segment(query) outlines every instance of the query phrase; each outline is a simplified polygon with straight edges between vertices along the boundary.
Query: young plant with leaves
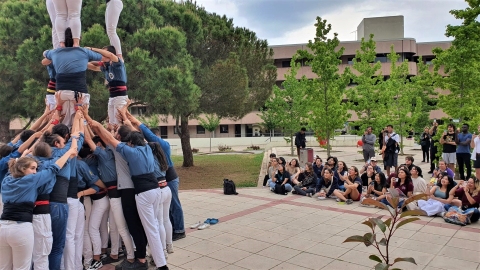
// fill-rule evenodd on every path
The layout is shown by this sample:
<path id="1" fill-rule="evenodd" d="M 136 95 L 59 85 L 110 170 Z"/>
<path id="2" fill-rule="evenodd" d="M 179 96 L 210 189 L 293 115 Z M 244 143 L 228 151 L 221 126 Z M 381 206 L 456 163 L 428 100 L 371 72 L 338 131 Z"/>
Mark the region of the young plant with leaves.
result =
<path id="1" fill-rule="evenodd" d="M 366 205 L 376 206 L 377 207 L 389 211 L 390 217 L 385 220 L 378 218 L 369 218 L 362 223 L 370 228 L 371 232 L 367 233 L 362 236 L 358 235 L 348 237 L 343 243 L 352 242 L 358 242 L 363 243 L 367 247 L 371 246 L 377 249 L 379 256 L 373 254 L 369 256 L 370 260 L 377 262 L 375 266 L 375 270 L 395 270 L 400 268 L 392 268 L 396 263 L 403 262 L 408 262 L 416 264 L 415 259 L 410 257 L 390 259 L 390 243 L 396 231 L 403 226 L 420 219 L 412 216 L 426 216 L 425 212 L 421 210 L 412 210 L 403 212 L 401 207 L 399 207 L 400 200 L 397 196 L 396 198 L 386 197 L 392 207 L 390 208 L 381 202 L 368 198 L 364 199 L 362 203 Z M 404 206 L 421 199 L 428 199 L 427 194 L 419 194 L 404 200 L 403 205 Z M 385 251 L 381 250 L 384 245 Z"/>
<path id="2" fill-rule="evenodd" d="M 335 136 L 335 129 L 343 128 L 345 123 L 350 116 L 347 111 L 347 104 L 343 102 L 343 98 L 346 88 L 350 81 L 350 71 L 347 67 L 342 75 L 339 71 L 340 58 L 343 54 L 344 48 L 337 49 L 340 44 L 337 33 L 334 33 L 333 38 L 328 38 L 331 28 L 331 24 L 327 24 L 327 21 L 317 16 L 315 25 L 316 29 L 316 35 L 313 41 L 309 40 L 307 47 L 310 50 L 299 50 L 293 59 L 305 59 L 307 64 L 318 77 L 311 80 L 301 80 L 302 89 L 304 89 L 307 100 L 304 105 L 308 110 L 307 118 L 309 127 L 313 129 L 318 137 L 327 140 L 327 155 L 330 156 L 331 146 L 330 140 Z"/>
<path id="3" fill-rule="evenodd" d="M 210 132 L 210 153 L 211 151 L 211 143 L 212 137 L 215 131 L 219 125 L 220 123 L 221 118 L 214 114 L 208 115 L 209 114 L 205 115 L 205 119 L 201 118 L 198 118 L 198 120 L 201 126 L 205 129 Z"/>

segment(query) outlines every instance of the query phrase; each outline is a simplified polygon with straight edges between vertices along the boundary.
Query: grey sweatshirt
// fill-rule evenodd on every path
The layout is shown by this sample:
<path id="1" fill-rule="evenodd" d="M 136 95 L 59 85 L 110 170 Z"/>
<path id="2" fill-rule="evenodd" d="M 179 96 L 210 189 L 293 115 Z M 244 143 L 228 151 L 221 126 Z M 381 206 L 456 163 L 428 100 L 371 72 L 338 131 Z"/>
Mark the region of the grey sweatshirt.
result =
<path id="1" fill-rule="evenodd" d="M 372 133 L 373 134 L 367 135 L 363 135 L 362 138 L 363 146 L 363 150 L 374 150 L 374 144 L 376 140 L 376 135 Z"/>

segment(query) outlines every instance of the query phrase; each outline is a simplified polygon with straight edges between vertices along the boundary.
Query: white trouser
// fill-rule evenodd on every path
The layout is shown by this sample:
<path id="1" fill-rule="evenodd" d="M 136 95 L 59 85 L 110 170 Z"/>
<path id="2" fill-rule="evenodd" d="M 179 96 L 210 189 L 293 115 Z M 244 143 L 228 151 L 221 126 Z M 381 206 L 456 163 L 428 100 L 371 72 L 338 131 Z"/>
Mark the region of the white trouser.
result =
<path id="1" fill-rule="evenodd" d="M 55 24 L 56 18 L 56 14 L 55 7 L 53 1 L 54 0 L 46 0 L 46 5 L 47 9 L 52 25 L 52 45 L 54 49 L 56 49 L 60 46 L 56 30 Z"/>
<path id="2" fill-rule="evenodd" d="M 52 247 L 53 240 L 51 224 L 51 218 L 50 214 L 39 214 L 37 215 L 33 215 L 33 220 L 32 224 L 34 233 L 34 246 L 32 259 L 34 266 L 34 270 L 39 270 L 48 269 L 49 267 L 48 255 L 50 254 Z"/>
<path id="3" fill-rule="evenodd" d="M 109 219 L 109 203 L 107 206 L 107 210 L 103 216 L 102 219 L 100 226 L 100 232 L 101 248 L 104 249 L 108 248 L 109 232 L 108 217 Z"/>
<path id="4" fill-rule="evenodd" d="M 162 195 L 159 188 L 157 188 L 152 190 L 146 191 L 139 194 L 135 197 L 139 216 L 145 231 L 148 243 L 152 252 L 152 256 L 154 260 L 157 267 L 163 266 L 167 264 L 162 245 L 160 237 L 159 227 L 164 225 L 158 223 L 158 219 L 157 214 Z"/>
<path id="5" fill-rule="evenodd" d="M 81 22 L 80 17 L 82 5 L 82 0 L 52 0 L 54 5 L 56 14 L 55 21 L 55 27 L 59 42 L 65 42 L 65 31 L 67 27 L 67 22 L 68 20 L 68 25 L 71 29 L 73 38 L 80 38 L 81 34 Z"/>
<path id="6" fill-rule="evenodd" d="M 106 4 L 105 19 L 106 31 L 110 41 L 110 44 L 115 47 L 117 55 L 122 54 L 120 39 L 119 38 L 116 31 L 120 15 L 123 8 L 123 2 L 120 0 L 111 0 Z"/>
<path id="7" fill-rule="evenodd" d="M 32 223 L 28 222 L 17 223 L 16 221 L 0 220 L 0 269 L 5 270 L 9 270 L 13 269 L 18 270 L 30 270 L 31 268 L 32 256 L 34 244 L 34 233 Z"/>
<path id="8" fill-rule="evenodd" d="M 51 95 L 50 94 L 46 95 L 46 102 L 49 107 L 50 110 L 54 110 L 56 107 L 56 100 L 55 95 Z"/>
<path id="9" fill-rule="evenodd" d="M 94 200 L 92 205 L 92 209 L 90 217 L 89 232 L 93 248 L 93 255 L 101 255 L 101 250 L 104 244 L 101 237 L 100 231 L 100 227 L 105 214 L 108 213 L 109 205 L 108 197 L 106 196 L 103 198 L 98 200 Z M 107 247 L 108 245 L 108 227 L 107 229 Z M 108 219 L 108 214 L 107 217 Z"/>
<path id="10" fill-rule="evenodd" d="M 172 237 L 173 231 L 171 222 L 169 216 L 169 212 L 172 196 L 171 190 L 167 185 L 164 189 L 160 189 L 161 195 L 161 202 L 159 206 L 158 215 L 159 229 L 163 248 L 166 249 L 166 244 L 172 244 Z"/>
<path id="11" fill-rule="evenodd" d="M 118 109 L 121 109 L 127 104 L 128 96 L 119 96 L 117 97 L 109 98 L 108 105 L 108 111 L 109 123 L 113 125 L 114 124 L 120 124 L 117 118 L 118 113 Z"/>
<path id="12" fill-rule="evenodd" d="M 1 192 L 0 193 L 0 217 L 2 215 L 3 211 L 3 204 Z"/>
<path id="13" fill-rule="evenodd" d="M 111 250 L 110 254 L 115 256 L 119 254 L 118 253 L 120 245 L 120 237 L 118 229 L 114 219 L 111 207 L 109 208 L 108 217 L 108 225 L 110 238 L 111 244 Z M 108 244 L 107 242 L 107 246 L 108 248 Z"/>
<path id="14" fill-rule="evenodd" d="M 79 199 L 69 198 L 67 200 L 69 208 L 67 224 L 66 238 L 64 251 L 62 259 L 63 263 L 61 263 L 61 269 L 74 270 L 82 270 L 83 268 L 82 262 L 83 242 L 83 237 L 85 222 L 85 213 L 84 206 L 80 203 Z"/>
<path id="15" fill-rule="evenodd" d="M 83 202 L 85 210 L 85 222 L 83 239 L 84 243 L 83 248 L 84 264 L 85 268 L 89 267 L 93 258 L 93 250 L 92 243 L 90 237 L 89 230 L 90 218 L 92 207 L 92 201 L 90 197 L 91 196 L 85 196 Z"/>
<path id="16" fill-rule="evenodd" d="M 60 99 L 65 101 L 62 106 L 62 110 L 61 114 L 66 116 L 65 117 L 62 123 L 66 125 L 70 128 L 72 127 L 74 116 L 76 111 L 75 110 L 75 104 L 77 104 L 77 102 L 75 98 L 75 92 L 70 90 L 58 90 L 60 97 Z M 81 94 L 83 98 L 83 103 L 81 104 L 89 104 L 90 98 L 90 94 L 82 93 L 78 93 L 79 95 Z M 82 102 L 80 96 L 78 102 Z"/>
<path id="17" fill-rule="evenodd" d="M 127 259 L 134 259 L 134 248 L 133 241 L 128 229 L 123 212 L 121 201 L 121 198 L 110 198 L 110 209 L 111 213 L 110 218 L 111 225 L 113 220 L 116 225 L 117 229 L 124 242 L 127 254 Z M 112 254 L 113 252 L 113 241 L 112 239 Z"/>

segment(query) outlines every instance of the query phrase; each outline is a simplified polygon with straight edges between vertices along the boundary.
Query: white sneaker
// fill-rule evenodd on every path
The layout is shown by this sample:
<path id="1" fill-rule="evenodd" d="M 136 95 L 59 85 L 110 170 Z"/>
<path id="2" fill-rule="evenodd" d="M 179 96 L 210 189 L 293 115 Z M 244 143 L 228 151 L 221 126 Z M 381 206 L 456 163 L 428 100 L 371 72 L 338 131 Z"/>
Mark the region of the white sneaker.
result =
<path id="1" fill-rule="evenodd" d="M 87 270 L 97 270 L 103 267 L 103 265 L 101 261 L 97 261 L 93 260 L 92 263 Z"/>
<path id="2" fill-rule="evenodd" d="M 167 249 L 164 249 L 164 255 L 166 260 L 168 260 L 168 254 Z"/>
<path id="3" fill-rule="evenodd" d="M 207 223 L 204 223 L 197 228 L 200 230 L 202 230 L 207 228 L 211 225 Z"/>
<path id="4" fill-rule="evenodd" d="M 166 244 L 166 249 L 168 253 L 174 253 L 173 246 L 173 244 Z"/>
<path id="5" fill-rule="evenodd" d="M 195 229 L 199 227 L 199 226 L 203 224 L 204 223 L 200 221 L 190 226 L 191 229 Z"/>

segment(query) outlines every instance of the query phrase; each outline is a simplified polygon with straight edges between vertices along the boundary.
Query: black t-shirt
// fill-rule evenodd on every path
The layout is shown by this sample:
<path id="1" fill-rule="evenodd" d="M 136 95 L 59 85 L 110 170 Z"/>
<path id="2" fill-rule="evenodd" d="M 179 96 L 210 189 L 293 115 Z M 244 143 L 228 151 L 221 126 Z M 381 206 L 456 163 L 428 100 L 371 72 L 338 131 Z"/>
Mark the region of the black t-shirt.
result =
<path id="1" fill-rule="evenodd" d="M 381 184 L 382 183 L 376 183 L 378 182 L 374 181 L 374 190 L 380 192 L 384 189 L 383 188 L 387 187 L 386 186 Z"/>
<path id="2" fill-rule="evenodd" d="M 456 137 L 456 133 L 455 132 L 453 133 L 448 133 L 447 135 L 443 135 L 443 139 L 445 143 L 444 145 L 443 143 L 443 153 L 455 153 L 456 151 L 456 145 L 447 144 L 447 142 L 455 142 Z"/>
<path id="3" fill-rule="evenodd" d="M 282 184 L 286 177 L 287 179 L 288 177 L 288 181 L 285 183 L 291 184 L 291 177 L 289 172 L 285 170 L 283 173 L 283 174 L 279 172 L 278 171 L 276 175 L 275 176 L 276 180 L 277 179 L 276 183 L 278 184 Z"/>

